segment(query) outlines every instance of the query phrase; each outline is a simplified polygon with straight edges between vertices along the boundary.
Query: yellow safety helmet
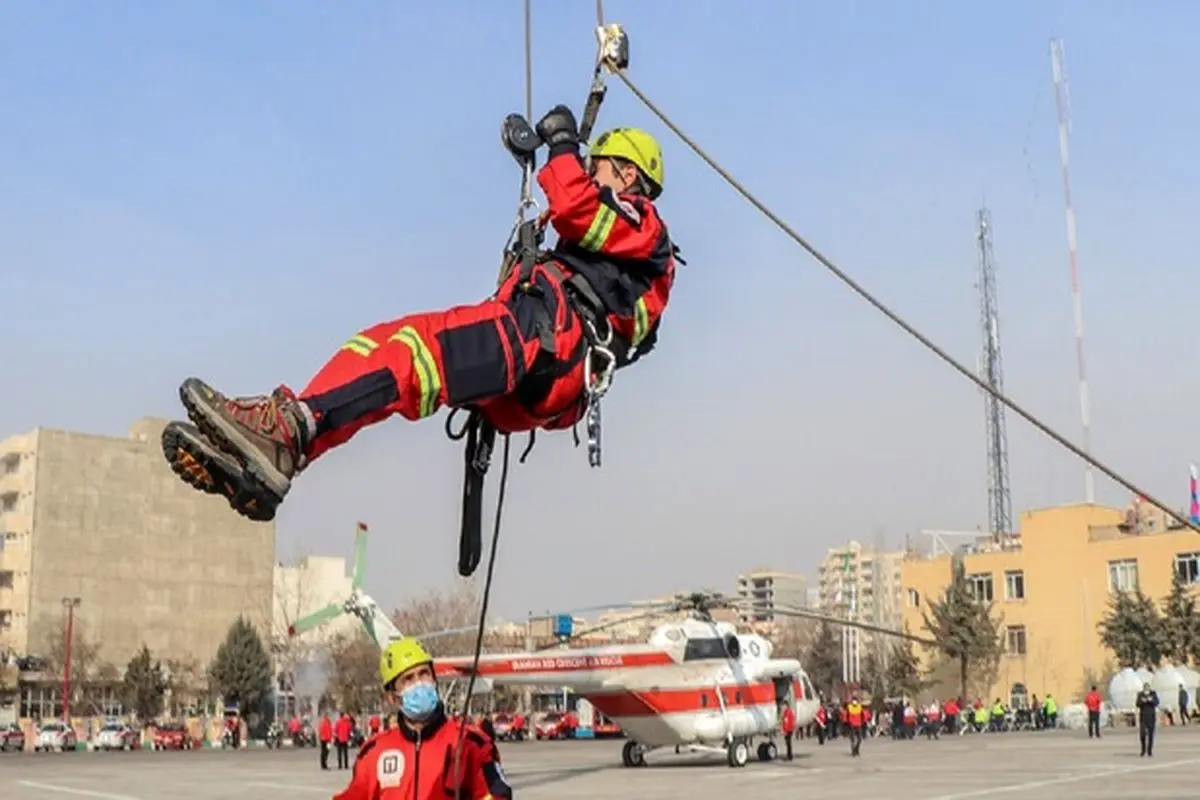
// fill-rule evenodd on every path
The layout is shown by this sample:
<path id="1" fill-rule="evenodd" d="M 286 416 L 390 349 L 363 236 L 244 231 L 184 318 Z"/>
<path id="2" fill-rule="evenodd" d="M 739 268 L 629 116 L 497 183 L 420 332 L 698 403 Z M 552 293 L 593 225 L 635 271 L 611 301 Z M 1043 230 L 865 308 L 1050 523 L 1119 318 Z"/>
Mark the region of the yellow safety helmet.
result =
<path id="1" fill-rule="evenodd" d="M 404 673 L 415 667 L 432 663 L 432 657 L 415 637 L 404 637 L 387 644 L 381 654 L 380 665 L 380 676 L 382 685 L 386 687 Z"/>
<path id="2" fill-rule="evenodd" d="M 664 170 L 662 151 L 656 139 L 646 131 L 635 128 L 617 128 L 601 134 L 590 148 L 590 158 L 615 158 L 627 160 L 637 166 L 650 186 L 650 199 L 656 199 L 661 193 L 663 188 Z"/>

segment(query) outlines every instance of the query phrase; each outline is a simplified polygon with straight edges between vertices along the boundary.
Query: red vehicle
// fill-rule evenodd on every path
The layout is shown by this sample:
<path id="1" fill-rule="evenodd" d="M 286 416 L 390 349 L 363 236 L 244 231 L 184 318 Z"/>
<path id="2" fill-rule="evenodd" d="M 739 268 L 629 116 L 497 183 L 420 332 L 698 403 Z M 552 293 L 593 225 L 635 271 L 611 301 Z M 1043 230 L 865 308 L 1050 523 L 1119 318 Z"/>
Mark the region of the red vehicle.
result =
<path id="1" fill-rule="evenodd" d="M 537 740 L 565 739 L 574 737 L 574 724 L 569 715 L 556 711 L 550 711 L 535 726 L 535 735 Z"/>
<path id="2" fill-rule="evenodd" d="M 598 711 L 594 712 L 593 734 L 595 738 L 619 738 L 625 736 L 619 724 L 604 715 Z"/>
<path id="3" fill-rule="evenodd" d="M 496 712 L 491 719 L 498 740 L 517 741 L 524 739 L 527 735 L 525 727 L 525 720 L 523 716 L 511 714 L 507 712 Z"/>
<path id="4" fill-rule="evenodd" d="M 193 744 L 184 724 L 176 722 L 168 722 L 156 727 L 152 745 L 153 749 L 158 751 L 173 750 L 192 750 Z"/>
<path id="5" fill-rule="evenodd" d="M 16 751 L 17 752 L 23 751 L 25 747 L 26 737 L 23 731 L 17 723 L 12 723 L 8 725 L 0 728 L 0 752 Z"/>

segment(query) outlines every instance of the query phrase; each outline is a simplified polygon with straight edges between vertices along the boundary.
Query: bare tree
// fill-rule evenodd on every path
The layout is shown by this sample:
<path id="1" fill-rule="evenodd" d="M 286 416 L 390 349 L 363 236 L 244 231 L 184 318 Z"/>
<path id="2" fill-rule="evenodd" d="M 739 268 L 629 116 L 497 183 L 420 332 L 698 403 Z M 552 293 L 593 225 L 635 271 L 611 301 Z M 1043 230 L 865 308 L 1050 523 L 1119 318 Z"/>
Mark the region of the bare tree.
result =
<path id="1" fill-rule="evenodd" d="M 817 631 L 817 624 L 815 620 L 799 618 L 788 618 L 775 621 L 773 635 L 770 637 L 773 643 L 773 658 L 791 658 L 802 660 L 809 652 L 815 640 Z"/>
<path id="2" fill-rule="evenodd" d="M 208 707 L 213 702 L 205 667 L 197 658 L 171 659 L 166 662 L 167 682 L 173 714 L 182 714 L 189 710 L 199 710 Z"/>
<path id="3" fill-rule="evenodd" d="M 356 715 L 378 708 L 381 700 L 381 691 L 379 674 L 380 654 L 377 644 L 362 631 L 352 635 L 340 635 L 332 641 L 329 652 L 330 678 L 327 693 L 331 695 L 340 709 Z"/>
<path id="4" fill-rule="evenodd" d="M 70 650 L 71 670 L 71 696 L 69 700 L 70 713 L 93 713 L 95 703 L 91 688 L 96 687 L 105 687 L 120 681 L 119 669 L 101 659 L 101 646 L 91 633 L 88 624 L 77 616 L 74 620 Z M 40 650 L 43 666 L 43 674 L 61 682 L 65 678 L 66 646 L 65 632 L 57 630 L 53 622 L 47 619 L 42 622 L 42 627 L 46 630 Z"/>
<path id="5" fill-rule="evenodd" d="M 479 594 L 473 583 L 463 583 L 448 591 L 433 590 L 420 597 L 411 600 L 393 612 L 392 620 L 403 633 L 417 636 L 462 628 L 473 628 L 478 621 Z M 474 630 L 466 630 L 457 633 L 425 638 L 423 642 L 433 656 L 467 655 L 473 652 L 476 635 Z"/>

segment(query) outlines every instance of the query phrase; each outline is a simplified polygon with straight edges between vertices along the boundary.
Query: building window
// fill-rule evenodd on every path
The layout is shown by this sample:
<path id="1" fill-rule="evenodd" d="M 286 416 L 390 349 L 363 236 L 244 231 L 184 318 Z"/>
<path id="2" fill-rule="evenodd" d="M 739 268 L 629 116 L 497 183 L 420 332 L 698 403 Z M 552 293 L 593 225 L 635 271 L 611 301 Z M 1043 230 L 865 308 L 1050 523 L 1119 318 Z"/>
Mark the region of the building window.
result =
<path id="1" fill-rule="evenodd" d="M 1025 584 L 1023 571 L 1018 570 L 1005 572 L 1006 590 L 1006 600 L 1021 600 L 1025 598 Z"/>
<path id="2" fill-rule="evenodd" d="M 18 494 L 15 492 L 10 492 L 0 496 L 0 513 L 11 511 L 15 509 L 18 498 Z"/>
<path id="3" fill-rule="evenodd" d="M 920 595 L 918 590 L 911 588 L 907 590 L 907 603 L 910 608 L 917 608 L 920 604 Z"/>
<path id="4" fill-rule="evenodd" d="M 994 598 L 993 578 L 991 573 L 980 573 L 967 576 L 967 588 L 972 597 L 983 602 L 992 602 Z"/>
<path id="5" fill-rule="evenodd" d="M 1006 651 L 1008 655 L 1015 656 L 1024 656 L 1027 650 L 1026 629 L 1024 625 L 1019 626 L 1008 626 L 1006 630 Z"/>
<path id="6" fill-rule="evenodd" d="M 5 571 L 0 571 L 0 589 L 11 589 L 14 585 L 14 573 L 10 569 Z"/>
<path id="7" fill-rule="evenodd" d="M 1126 559 L 1108 562 L 1109 592 L 1126 591 L 1135 591 L 1138 587 L 1138 567 L 1136 559 Z"/>
<path id="8" fill-rule="evenodd" d="M 20 454 L 16 453 L 9 453 L 0 460 L 0 475 L 5 475 L 12 474 L 18 471 L 20 464 Z"/>
<path id="9" fill-rule="evenodd" d="M 1200 552 L 1185 553 L 1177 554 L 1175 558 L 1175 567 L 1176 571 L 1183 579 L 1186 583 L 1200 583 Z"/>

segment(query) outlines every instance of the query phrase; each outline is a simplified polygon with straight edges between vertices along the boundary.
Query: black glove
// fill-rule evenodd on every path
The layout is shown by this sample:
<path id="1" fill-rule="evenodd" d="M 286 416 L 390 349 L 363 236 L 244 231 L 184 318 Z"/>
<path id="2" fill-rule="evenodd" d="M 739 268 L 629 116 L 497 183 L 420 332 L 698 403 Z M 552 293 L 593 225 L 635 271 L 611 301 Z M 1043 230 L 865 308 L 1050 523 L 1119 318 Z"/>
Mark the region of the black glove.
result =
<path id="1" fill-rule="evenodd" d="M 558 105 L 553 108 L 539 120 L 536 126 L 536 131 L 539 136 L 550 148 L 550 156 L 553 157 L 563 152 L 577 151 L 579 139 L 577 122 L 571 110 L 564 105 Z"/>

